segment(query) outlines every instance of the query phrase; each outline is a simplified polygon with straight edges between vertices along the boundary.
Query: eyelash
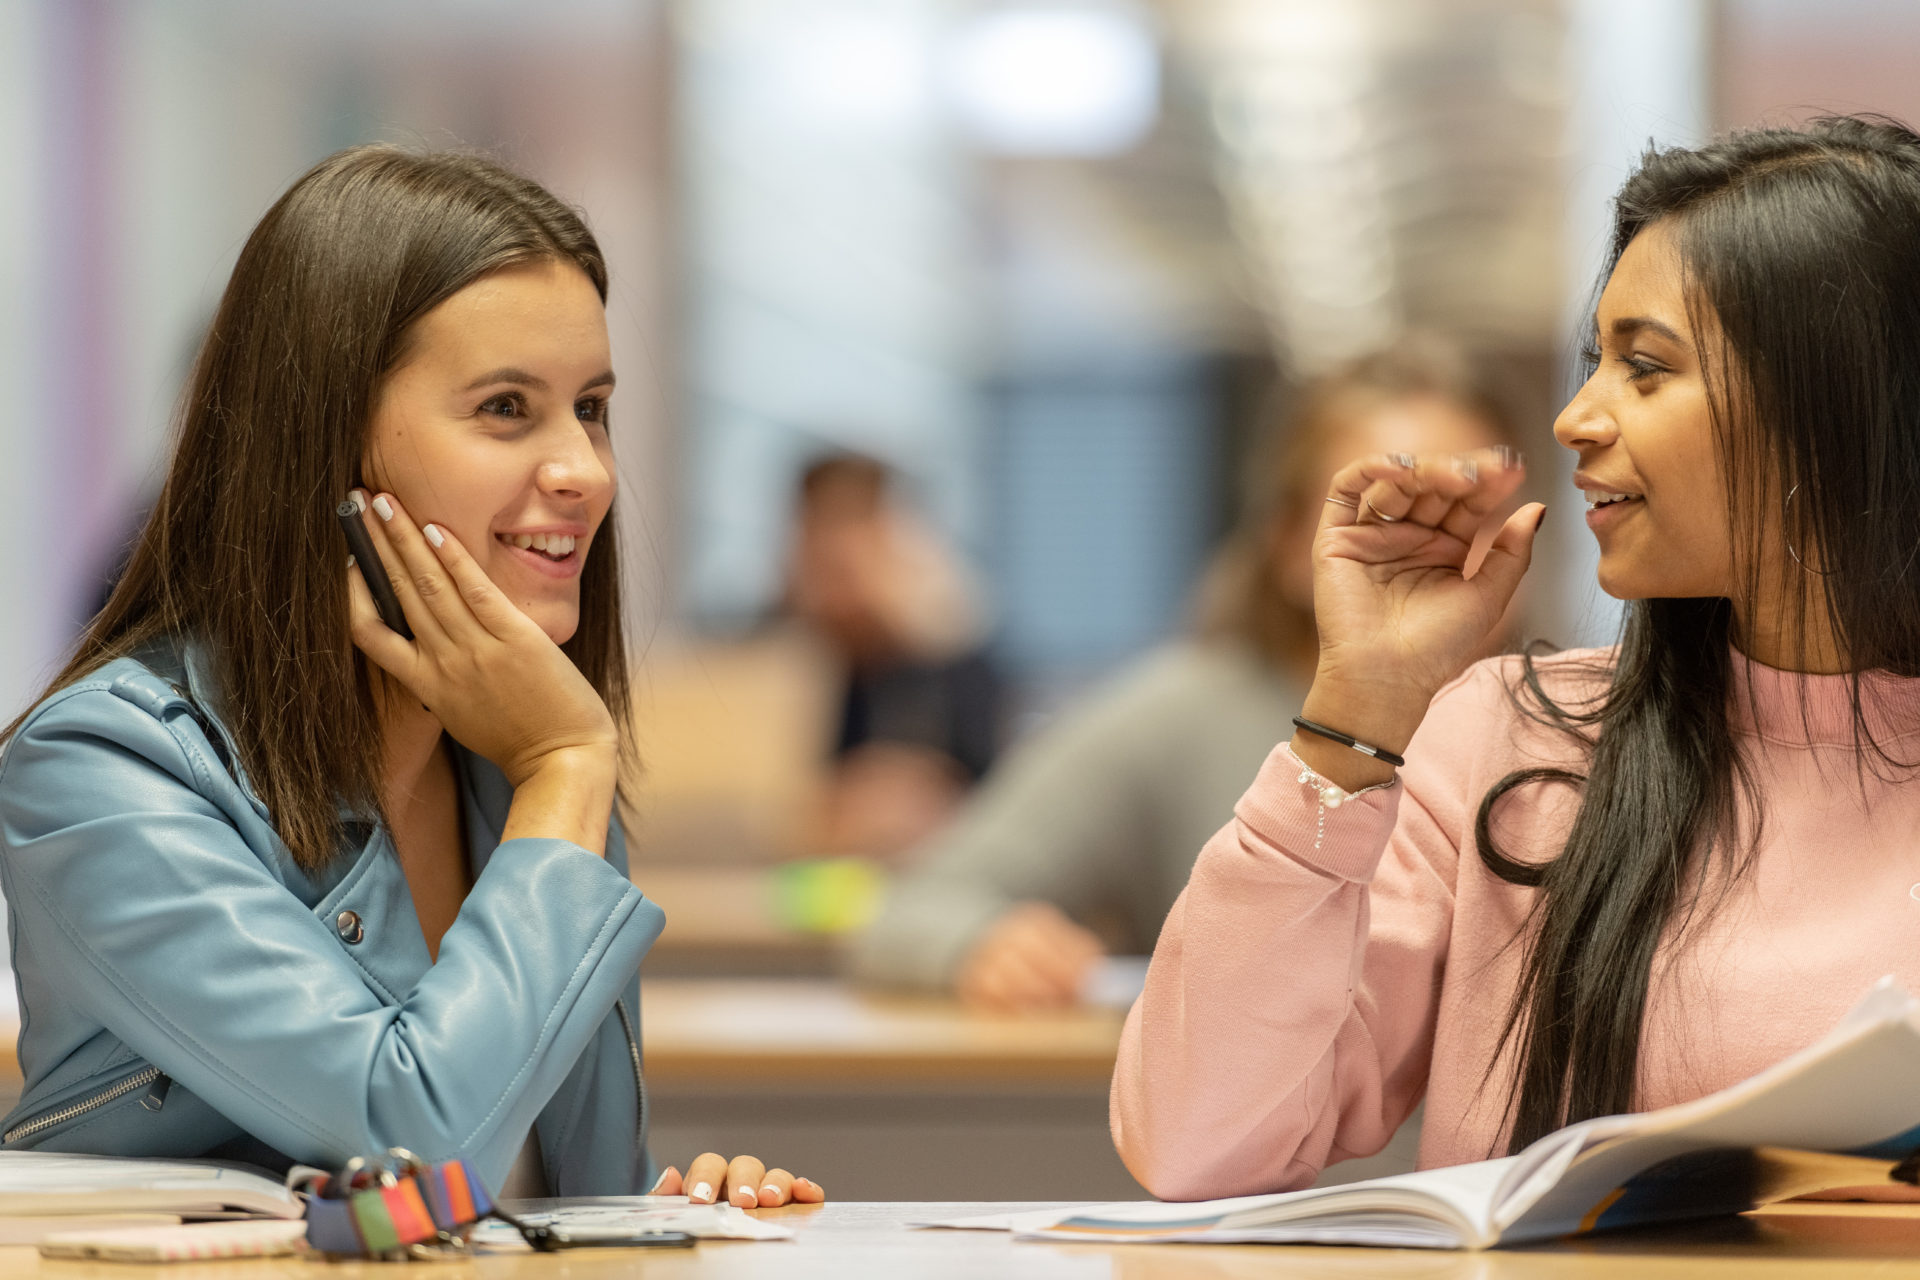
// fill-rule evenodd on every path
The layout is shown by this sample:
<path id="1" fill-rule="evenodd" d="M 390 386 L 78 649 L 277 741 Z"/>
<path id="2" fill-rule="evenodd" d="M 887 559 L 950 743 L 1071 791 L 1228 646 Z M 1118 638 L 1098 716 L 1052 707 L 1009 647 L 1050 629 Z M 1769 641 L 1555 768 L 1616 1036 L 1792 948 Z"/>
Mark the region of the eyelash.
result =
<path id="1" fill-rule="evenodd" d="M 1617 361 L 1628 369 L 1626 381 L 1630 383 L 1637 383 L 1654 376 L 1668 372 L 1664 367 L 1634 356 L 1620 356 Z M 1596 371 L 1602 360 L 1602 353 L 1594 347 L 1585 347 L 1580 354 L 1582 360 L 1588 369 Z"/>
<path id="2" fill-rule="evenodd" d="M 1625 379 L 1630 383 L 1636 383 L 1667 371 L 1660 366 L 1632 356 L 1623 356 L 1618 359 L 1629 371 Z"/>
<path id="3" fill-rule="evenodd" d="M 524 416 L 527 406 L 523 397 L 517 393 L 508 393 L 489 398 L 480 405 L 480 411 L 498 416 Z M 576 402 L 574 407 L 577 416 L 583 421 L 594 423 L 604 427 L 608 424 L 609 401 L 605 396 L 587 396 Z M 512 406 L 514 413 L 510 415 L 501 413 L 494 406 Z"/>

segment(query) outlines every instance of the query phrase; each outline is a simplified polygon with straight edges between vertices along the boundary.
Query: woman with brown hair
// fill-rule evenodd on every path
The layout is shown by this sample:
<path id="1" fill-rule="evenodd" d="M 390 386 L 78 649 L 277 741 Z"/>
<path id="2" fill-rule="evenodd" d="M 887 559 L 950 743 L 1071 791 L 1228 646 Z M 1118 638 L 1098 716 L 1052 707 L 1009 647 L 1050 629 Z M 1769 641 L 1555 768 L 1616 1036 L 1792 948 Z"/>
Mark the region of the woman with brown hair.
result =
<path id="1" fill-rule="evenodd" d="M 1206 838 L 1230 817 L 1245 780 L 1289 727 L 1316 658 L 1310 548 L 1324 485 L 1338 467 L 1365 453 L 1407 448 L 1448 453 L 1507 442 L 1507 427 L 1456 351 L 1436 341 L 1416 339 L 1353 362 L 1306 386 L 1288 417 L 1273 424 L 1247 469 L 1241 519 L 1201 582 L 1194 634 L 1160 649 L 1006 756 L 956 820 L 898 884 L 854 953 L 855 973 L 873 983 L 953 990 L 970 1003 L 1002 1009 L 1073 1004 L 1105 951 L 1147 952 Z"/>
<path id="2" fill-rule="evenodd" d="M 400 1145 L 433 1159 L 465 1154 L 496 1188 L 567 1195 L 681 1191 L 682 1178 L 652 1166 L 638 1036 L 638 968 L 664 919 L 631 883 L 613 806 L 629 698 L 616 551 L 605 264 L 580 217 L 537 185 L 481 158 L 363 147 L 324 160 L 276 202 L 244 246 L 193 373 L 166 482 L 120 584 L 38 704 L 0 736 L 0 873 L 11 915 L 26 1090 L 0 1134 L 8 1148 L 326 1164 Z M 821 1198 L 813 1184 L 707 1154 L 685 1178 L 695 1198 L 753 1204 Z M 360 511 L 412 635 L 383 624 L 335 516 L 344 499 Z"/>

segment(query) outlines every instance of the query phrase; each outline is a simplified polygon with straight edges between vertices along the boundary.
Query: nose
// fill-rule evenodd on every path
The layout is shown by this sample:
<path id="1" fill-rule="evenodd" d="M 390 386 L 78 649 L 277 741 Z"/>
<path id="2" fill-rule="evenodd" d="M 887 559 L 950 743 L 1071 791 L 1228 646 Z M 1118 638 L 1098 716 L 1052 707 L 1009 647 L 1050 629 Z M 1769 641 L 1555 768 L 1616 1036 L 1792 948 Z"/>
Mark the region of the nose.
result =
<path id="1" fill-rule="evenodd" d="M 558 437 L 536 470 L 536 481 L 542 492 L 560 498 L 591 501 L 604 495 L 613 486 L 614 478 L 606 461 L 587 434 L 576 425 L 570 430 L 554 433 Z"/>
<path id="2" fill-rule="evenodd" d="M 1553 431 L 1558 443 L 1578 452 L 1611 444 L 1617 438 L 1618 428 L 1603 404 L 1596 387 L 1596 378 L 1589 377 L 1556 418 Z"/>

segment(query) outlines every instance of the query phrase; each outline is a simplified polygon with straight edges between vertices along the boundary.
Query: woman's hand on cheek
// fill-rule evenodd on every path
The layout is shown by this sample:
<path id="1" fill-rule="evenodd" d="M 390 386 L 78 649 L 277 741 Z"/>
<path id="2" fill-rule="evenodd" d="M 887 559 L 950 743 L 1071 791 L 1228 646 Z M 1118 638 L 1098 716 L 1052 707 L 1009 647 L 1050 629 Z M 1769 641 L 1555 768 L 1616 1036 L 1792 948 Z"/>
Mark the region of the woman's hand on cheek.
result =
<path id="1" fill-rule="evenodd" d="M 747 1154 L 729 1161 L 716 1153 L 705 1153 L 693 1160 L 684 1179 L 676 1167 L 668 1167 L 649 1194 L 660 1195 L 686 1195 L 692 1203 L 707 1204 L 723 1202 L 743 1208 L 770 1208 L 792 1203 L 824 1203 L 824 1189 L 806 1178 L 796 1178 L 783 1169 L 767 1170 L 760 1160 Z"/>
<path id="2" fill-rule="evenodd" d="M 351 634 L 356 647 L 427 706 L 457 741 L 499 766 L 516 789 L 547 762 L 572 754 L 612 760 L 617 736 L 610 714 L 588 681 L 543 631 L 502 594 L 450 532 L 431 524 L 418 528 L 390 494 L 374 498 L 364 518 L 415 638 L 409 642 L 383 624 L 357 565 L 349 571 Z"/>

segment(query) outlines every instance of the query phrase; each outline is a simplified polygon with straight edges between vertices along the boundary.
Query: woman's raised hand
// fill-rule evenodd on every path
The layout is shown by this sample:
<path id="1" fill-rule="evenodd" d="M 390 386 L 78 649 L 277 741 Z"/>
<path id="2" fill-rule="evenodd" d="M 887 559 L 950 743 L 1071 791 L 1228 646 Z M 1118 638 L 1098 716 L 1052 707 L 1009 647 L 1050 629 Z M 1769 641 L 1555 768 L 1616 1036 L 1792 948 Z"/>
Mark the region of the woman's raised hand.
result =
<path id="1" fill-rule="evenodd" d="M 359 495 L 366 523 L 416 639 L 408 641 L 384 625 L 357 565 L 350 573 L 351 638 L 369 659 L 418 698 L 460 744 L 498 765 L 516 790 L 552 762 L 583 758 L 611 769 L 617 741 L 612 717 L 596 691 L 558 646 L 497 588 L 450 532 L 434 525 L 418 528 L 392 495 Z"/>
<path id="2" fill-rule="evenodd" d="M 770 1208 L 792 1203 L 823 1203 L 826 1197 L 822 1187 L 803 1177 L 797 1178 L 783 1169 L 767 1170 L 761 1160 L 751 1155 L 740 1155 L 730 1162 L 717 1153 L 700 1154 L 690 1165 L 684 1179 L 676 1167 L 667 1168 L 649 1194 L 661 1195 L 687 1195 L 692 1202 L 709 1204 L 721 1201 L 743 1208 Z"/>
<path id="3" fill-rule="evenodd" d="M 1470 578 L 1463 571 L 1476 535 L 1525 478 L 1521 457 L 1503 447 L 1456 455 L 1371 457 L 1349 465 L 1334 477 L 1314 543 L 1314 609 L 1320 644 L 1319 666 L 1303 715 L 1379 747 L 1401 753 L 1422 719 L 1430 699 L 1486 645 L 1526 571 L 1545 506 L 1529 503 L 1501 526 L 1480 566 Z M 1295 751 L 1311 750 L 1309 763 L 1343 786 L 1386 780 L 1385 767 L 1331 743 L 1300 734 Z"/>

